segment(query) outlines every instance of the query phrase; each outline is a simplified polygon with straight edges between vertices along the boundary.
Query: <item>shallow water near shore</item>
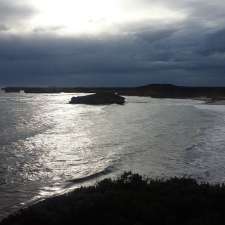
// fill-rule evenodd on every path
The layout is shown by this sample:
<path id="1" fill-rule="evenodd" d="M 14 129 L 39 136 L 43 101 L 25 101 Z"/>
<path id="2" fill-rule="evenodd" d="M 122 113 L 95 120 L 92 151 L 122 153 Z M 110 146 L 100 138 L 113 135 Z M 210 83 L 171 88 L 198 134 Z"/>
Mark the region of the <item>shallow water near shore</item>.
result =
<path id="1" fill-rule="evenodd" d="M 17 209 L 39 199 L 43 199 L 52 195 L 70 190 L 81 185 L 93 184 L 99 179 L 109 176 L 115 176 L 126 170 L 130 170 L 156 178 L 166 178 L 174 176 L 190 176 L 200 181 L 225 183 L 225 105 L 207 105 L 200 101 L 173 99 L 156 99 L 140 97 L 127 97 L 127 103 L 123 106 L 118 105 L 104 106 L 72 105 L 68 104 L 71 97 L 81 94 L 8 94 L 0 93 L 0 220 Z"/>

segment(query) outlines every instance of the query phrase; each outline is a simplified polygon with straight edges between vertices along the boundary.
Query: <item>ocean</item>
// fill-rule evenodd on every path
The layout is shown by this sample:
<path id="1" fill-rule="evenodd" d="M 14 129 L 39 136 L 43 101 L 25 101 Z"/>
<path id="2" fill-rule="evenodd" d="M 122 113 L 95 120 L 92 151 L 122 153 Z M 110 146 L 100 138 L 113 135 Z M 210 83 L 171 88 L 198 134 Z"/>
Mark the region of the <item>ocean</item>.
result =
<path id="1" fill-rule="evenodd" d="M 12 93 L 8 94 L 0 92 L 0 220 L 20 208 L 54 195 L 64 193 L 80 186 L 94 184 L 100 179 L 117 176 L 124 171 L 131 171 L 146 175 L 153 178 L 167 178 L 177 176 L 193 177 L 200 182 L 220 183 L 225 182 L 225 106 L 208 105 L 201 101 L 176 99 L 156 99 L 145 97 L 126 97 L 126 103 L 123 107 L 119 105 L 101 106 L 75 105 L 68 104 L 70 97 L 83 94 L 16 94 Z"/>

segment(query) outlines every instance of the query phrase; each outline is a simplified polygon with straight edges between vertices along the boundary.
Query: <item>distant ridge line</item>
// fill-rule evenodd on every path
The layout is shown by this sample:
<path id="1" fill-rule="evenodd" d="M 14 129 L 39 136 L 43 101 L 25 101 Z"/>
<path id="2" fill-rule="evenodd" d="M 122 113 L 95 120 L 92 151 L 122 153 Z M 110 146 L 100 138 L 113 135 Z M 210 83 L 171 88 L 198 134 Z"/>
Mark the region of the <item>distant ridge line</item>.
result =
<path id="1" fill-rule="evenodd" d="M 68 93 L 86 93 L 107 92 L 116 92 L 121 95 L 134 96 L 146 96 L 158 98 L 202 98 L 221 99 L 219 98 L 225 99 L 225 87 L 203 87 L 179 86 L 171 84 L 149 84 L 144 86 L 134 87 L 6 87 L 1 89 L 8 93 L 18 93 L 22 91 L 25 93 L 63 93 L 61 92 Z"/>

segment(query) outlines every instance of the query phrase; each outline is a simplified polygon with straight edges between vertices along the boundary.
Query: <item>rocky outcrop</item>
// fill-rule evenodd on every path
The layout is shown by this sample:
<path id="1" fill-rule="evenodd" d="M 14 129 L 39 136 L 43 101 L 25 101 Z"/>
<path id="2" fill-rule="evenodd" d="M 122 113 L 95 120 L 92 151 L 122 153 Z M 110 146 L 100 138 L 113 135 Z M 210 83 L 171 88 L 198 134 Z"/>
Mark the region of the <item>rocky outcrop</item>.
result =
<path id="1" fill-rule="evenodd" d="M 72 97 L 71 101 L 68 103 L 73 104 L 81 104 L 98 105 L 103 105 L 118 104 L 123 105 L 125 102 L 125 98 L 121 96 L 116 93 L 110 92 L 101 92 L 90 95 L 76 97 Z"/>

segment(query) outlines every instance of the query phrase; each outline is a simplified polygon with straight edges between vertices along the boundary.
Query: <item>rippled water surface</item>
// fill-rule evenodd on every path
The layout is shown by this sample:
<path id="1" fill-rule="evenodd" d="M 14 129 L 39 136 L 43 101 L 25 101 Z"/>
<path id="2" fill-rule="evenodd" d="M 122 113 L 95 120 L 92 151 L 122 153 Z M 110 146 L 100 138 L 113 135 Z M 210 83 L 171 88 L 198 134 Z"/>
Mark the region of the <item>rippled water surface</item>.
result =
<path id="1" fill-rule="evenodd" d="M 6 94 L 0 93 L 0 219 L 22 206 L 28 204 L 36 199 L 44 198 L 54 194 L 63 192 L 83 184 L 90 184 L 106 176 L 114 176 L 125 170 L 136 171 L 152 177 L 191 176 L 201 181 L 218 182 L 225 182 L 225 106 L 218 106 L 206 105 L 200 101 L 160 99 L 133 97 L 127 97 L 127 103 L 123 106 L 112 105 L 105 106 L 72 105 L 66 104 L 74 94 Z"/>

